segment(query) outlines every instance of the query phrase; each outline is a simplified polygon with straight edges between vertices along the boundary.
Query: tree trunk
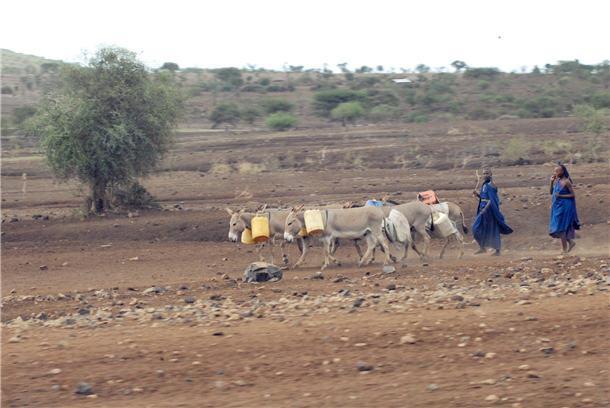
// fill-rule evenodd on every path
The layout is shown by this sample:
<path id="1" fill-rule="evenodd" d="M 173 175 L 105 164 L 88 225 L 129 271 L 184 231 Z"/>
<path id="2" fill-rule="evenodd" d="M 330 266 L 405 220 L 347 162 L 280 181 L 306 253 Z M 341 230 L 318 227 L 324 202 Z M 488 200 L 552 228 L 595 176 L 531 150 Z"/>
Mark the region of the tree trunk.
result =
<path id="1" fill-rule="evenodd" d="M 93 184 L 91 189 L 92 211 L 93 213 L 98 214 L 104 213 L 107 207 L 106 186 L 105 182 L 98 181 Z"/>

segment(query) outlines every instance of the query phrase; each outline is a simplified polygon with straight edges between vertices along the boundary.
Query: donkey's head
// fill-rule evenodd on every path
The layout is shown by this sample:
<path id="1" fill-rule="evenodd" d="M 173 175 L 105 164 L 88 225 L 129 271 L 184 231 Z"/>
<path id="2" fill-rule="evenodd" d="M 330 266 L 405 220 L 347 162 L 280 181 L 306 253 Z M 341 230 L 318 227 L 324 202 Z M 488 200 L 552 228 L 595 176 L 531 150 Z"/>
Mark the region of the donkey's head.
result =
<path id="1" fill-rule="evenodd" d="M 235 242 L 239 240 L 240 235 L 246 227 L 246 223 L 242 216 L 245 210 L 243 209 L 237 212 L 230 209 L 226 207 L 227 213 L 231 216 L 229 226 L 229 230 L 228 237 L 230 241 Z"/>
<path id="2" fill-rule="evenodd" d="M 296 208 L 292 208 L 287 217 L 285 222 L 284 237 L 285 241 L 291 242 L 298 236 L 299 232 L 304 226 L 303 205 Z"/>

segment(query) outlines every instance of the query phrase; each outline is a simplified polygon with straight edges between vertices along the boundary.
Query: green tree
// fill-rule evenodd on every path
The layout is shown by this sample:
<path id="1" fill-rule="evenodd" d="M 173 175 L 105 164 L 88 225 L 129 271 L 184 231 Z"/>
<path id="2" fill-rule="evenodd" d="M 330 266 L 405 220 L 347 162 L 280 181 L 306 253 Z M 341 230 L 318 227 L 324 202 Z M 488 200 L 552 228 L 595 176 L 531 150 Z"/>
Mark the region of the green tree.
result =
<path id="1" fill-rule="evenodd" d="M 421 74 L 426 73 L 427 73 L 430 71 L 430 67 L 424 64 L 420 64 L 415 67 L 416 72 L 417 72 Z"/>
<path id="2" fill-rule="evenodd" d="M 223 68 L 217 69 L 214 73 L 217 79 L 229 85 L 233 88 L 237 88 L 243 84 L 243 80 L 241 76 L 241 71 L 237 68 L 231 67 Z"/>
<path id="3" fill-rule="evenodd" d="M 297 118 L 293 115 L 286 112 L 277 112 L 268 116 L 265 121 L 267 126 L 273 130 L 282 131 L 292 128 L 297 124 Z"/>
<path id="4" fill-rule="evenodd" d="M 168 75 L 152 76 L 149 71 L 136 57 L 134 53 L 120 48 L 103 48 L 98 51 L 85 67 L 74 65 L 64 66 L 62 72 L 62 83 L 59 89 L 42 101 L 35 114 L 28 122 L 28 130 L 41 138 L 41 145 L 49 165 L 55 175 L 62 180 L 76 179 L 90 187 L 90 194 L 87 200 L 87 211 L 103 212 L 108 208 L 110 201 L 110 188 L 132 183 L 139 177 L 147 175 L 155 168 L 169 148 L 176 123 L 182 107 L 182 98 Z"/>
<path id="5" fill-rule="evenodd" d="M 353 123 L 358 119 L 364 116 L 364 109 L 360 103 L 356 101 L 348 102 L 342 103 L 335 107 L 331 112 L 331 116 L 333 120 L 341 121 L 344 127 L 349 122 Z"/>
<path id="6" fill-rule="evenodd" d="M 261 116 L 261 113 L 259 109 L 255 107 L 247 107 L 243 109 L 242 110 L 240 116 L 245 122 L 251 125 Z"/>
<path id="7" fill-rule="evenodd" d="M 262 102 L 262 106 L 266 113 L 269 114 L 282 111 L 289 112 L 293 110 L 294 106 L 292 102 L 282 99 L 267 99 Z"/>
<path id="8" fill-rule="evenodd" d="M 175 63 L 171 62 L 165 62 L 159 69 L 172 71 L 178 71 L 179 69 L 179 65 Z"/>
<path id="9" fill-rule="evenodd" d="M 458 60 L 454 60 L 450 65 L 457 71 L 455 72 L 459 72 L 467 67 L 467 65 L 464 61 Z"/>
<path id="10" fill-rule="evenodd" d="M 333 109 L 338 105 L 345 102 L 358 101 L 365 104 L 367 100 L 367 93 L 363 91 L 356 91 L 345 89 L 334 89 L 332 90 L 328 90 L 317 92 L 314 96 L 314 109 L 319 116 L 328 117 Z"/>
<path id="11" fill-rule="evenodd" d="M 241 117 L 241 113 L 237 105 L 233 103 L 220 103 L 215 107 L 211 113 L 209 118 L 213 123 L 213 128 L 215 128 L 222 124 L 234 125 L 238 123 Z"/>

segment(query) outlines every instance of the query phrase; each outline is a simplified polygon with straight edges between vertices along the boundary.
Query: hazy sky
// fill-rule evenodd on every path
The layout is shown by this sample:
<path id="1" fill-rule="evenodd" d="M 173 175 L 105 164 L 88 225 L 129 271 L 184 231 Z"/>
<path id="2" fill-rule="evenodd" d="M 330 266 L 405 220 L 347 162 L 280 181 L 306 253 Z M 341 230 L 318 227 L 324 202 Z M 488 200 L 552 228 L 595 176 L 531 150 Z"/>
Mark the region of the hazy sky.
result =
<path id="1" fill-rule="evenodd" d="M 155 68 L 168 60 L 182 66 L 210 67 L 255 65 L 270 68 L 280 68 L 285 64 L 320 67 L 327 62 L 332 69 L 338 63 L 347 62 L 351 68 L 363 65 L 412 68 L 421 62 L 433 67 L 447 66 L 457 58 L 473 66 L 496 66 L 508 71 L 530 66 L 577 58 L 586 63 L 597 63 L 610 58 L 610 2 L 605 0 L 514 0 L 494 1 L 445 0 L 393 1 L 317 0 L 295 1 L 286 0 L 168 1 L 106 0 L 101 1 L 26 0 L 1 2 L 0 46 L 14 51 L 70 61 L 82 61 L 83 51 L 91 52 L 103 45 L 117 45 L 136 51 L 144 62 Z"/>

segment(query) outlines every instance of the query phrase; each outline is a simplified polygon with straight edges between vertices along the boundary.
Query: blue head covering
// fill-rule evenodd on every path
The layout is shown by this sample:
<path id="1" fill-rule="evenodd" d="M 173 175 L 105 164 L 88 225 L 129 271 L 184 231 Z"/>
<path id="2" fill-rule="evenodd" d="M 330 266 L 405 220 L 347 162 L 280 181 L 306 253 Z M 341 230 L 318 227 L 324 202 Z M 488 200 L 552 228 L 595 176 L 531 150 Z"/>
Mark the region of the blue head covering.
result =
<path id="1" fill-rule="evenodd" d="M 573 182 L 571 178 L 568 170 L 566 166 L 560 162 L 556 163 L 562 168 L 564 177 L 565 177 L 571 181 L 569 182 Z"/>

